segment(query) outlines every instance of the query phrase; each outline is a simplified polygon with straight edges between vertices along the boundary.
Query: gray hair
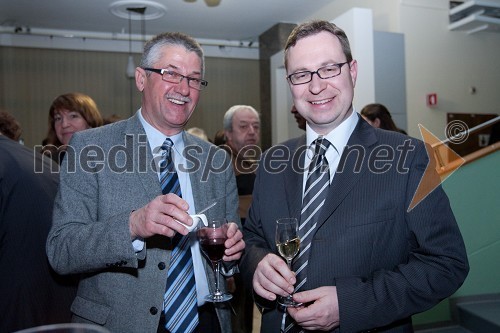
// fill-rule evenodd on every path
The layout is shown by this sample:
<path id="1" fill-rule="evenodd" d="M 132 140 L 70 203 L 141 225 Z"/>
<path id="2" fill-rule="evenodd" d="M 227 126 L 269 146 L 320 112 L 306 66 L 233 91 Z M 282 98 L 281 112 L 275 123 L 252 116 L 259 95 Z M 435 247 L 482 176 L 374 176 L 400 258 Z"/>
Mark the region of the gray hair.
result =
<path id="1" fill-rule="evenodd" d="M 147 67 L 153 67 L 160 59 L 162 55 L 162 48 L 171 45 L 176 45 L 184 47 L 187 51 L 196 53 L 199 57 L 201 61 L 201 75 L 204 76 L 204 53 L 199 43 L 193 38 L 185 34 L 178 32 L 165 32 L 154 37 L 145 44 L 141 60 L 140 67 L 144 68 Z M 149 71 L 147 75 L 150 75 Z"/>
<path id="2" fill-rule="evenodd" d="M 234 114 L 238 111 L 243 109 L 247 109 L 255 113 L 255 114 L 259 119 L 260 122 L 260 115 L 258 111 L 254 108 L 252 106 L 244 105 L 234 105 L 226 111 L 226 112 L 223 119 L 223 129 L 229 132 L 233 131 L 232 130 L 232 123 Z"/>

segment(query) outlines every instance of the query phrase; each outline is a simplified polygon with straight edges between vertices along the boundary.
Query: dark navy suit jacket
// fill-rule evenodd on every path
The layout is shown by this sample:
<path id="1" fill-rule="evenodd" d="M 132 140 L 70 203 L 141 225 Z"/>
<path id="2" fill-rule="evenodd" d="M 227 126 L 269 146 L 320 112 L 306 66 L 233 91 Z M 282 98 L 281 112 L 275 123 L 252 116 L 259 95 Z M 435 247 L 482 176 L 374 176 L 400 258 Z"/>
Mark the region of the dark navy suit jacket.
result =
<path id="1" fill-rule="evenodd" d="M 372 330 L 383 332 L 412 332 L 411 315 L 428 309 L 455 292 L 463 282 L 468 272 L 468 263 L 463 240 L 445 193 L 439 186 L 410 211 L 409 207 L 429 160 L 423 142 L 398 133 L 376 129 L 360 119 L 348 142 L 333 180 L 313 238 L 307 272 L 308 279 L 303 289 L 308 290 L 324 286 L 337 286 L 341 327 L 334 332 L 356 332 Z M 276 218 L 289 216 L 300 218 L 303 177 L 303 157 L 300 153 L 306 144 L 305 135 L 271 148 L 266 152 L 258 169 L 249 216 L 244 227 L 246 250 L 240 267 L 247 283 L 251 283 L 253 274 L 259 261 L 270 252 L 277 254 L 274 237 Z M 273 303 L 265 302 L 257 297 L 257 303 L 265 308 L 262 319 L 262 332 L 279 332 L 282 315 Z M 289 151 L 289 157 L 281 155 Z"/>

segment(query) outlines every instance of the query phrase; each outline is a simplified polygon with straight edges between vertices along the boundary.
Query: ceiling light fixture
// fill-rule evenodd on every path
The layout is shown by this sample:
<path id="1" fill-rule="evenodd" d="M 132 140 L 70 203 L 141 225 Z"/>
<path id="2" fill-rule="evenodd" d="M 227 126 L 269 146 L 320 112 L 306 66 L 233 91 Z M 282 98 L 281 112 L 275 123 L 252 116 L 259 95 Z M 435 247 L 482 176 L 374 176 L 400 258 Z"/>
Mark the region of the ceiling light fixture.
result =
<path id="1" fill-rule="evenodd" d="M 205 0 L 206 5 L 209 7 L 215 7 L 219 5 L 221 1 L 222 0 Z"/>
<path id="2" fill-rule="evenodd" d="M 204 0 L 205 4 L 209 7 L 215 7 L 220 5 L 221 0 Z M 198 0 L 184 0 L 185 2 L 192 3 L 196 2 Z"/>
<path id="3" fill-rule="evenodd" d="M 168 9 L 165 6 L 154 1 L 144 0 L 121 0 L 113 2 L 109 5 L 109 9 L 112 14 L 118 17 L 125 19 L 129 19 L 129 12 L 126 8 L 136 8 L 147 7 L 147 12 L 142 15 L 137 13 L 132 13 L 131 18 L 133 20 L 152 20 L 160 18 L 164 16 Z"/>

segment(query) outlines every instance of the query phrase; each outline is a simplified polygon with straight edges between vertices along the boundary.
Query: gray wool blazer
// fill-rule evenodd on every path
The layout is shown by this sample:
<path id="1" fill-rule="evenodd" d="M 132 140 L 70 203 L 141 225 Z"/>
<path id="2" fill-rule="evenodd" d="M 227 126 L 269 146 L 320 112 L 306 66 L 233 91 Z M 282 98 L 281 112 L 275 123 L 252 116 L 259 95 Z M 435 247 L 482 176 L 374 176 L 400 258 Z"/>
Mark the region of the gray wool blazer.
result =
<path id="1" fill-rule="evenodd" d="M 98 128 L 75 133 L 61 167 L 60 186 L 55 202 L 52 228 L 47 239 L 47 253 L 50 263 L 57 272 L 63 274 L 80 274 L 81 278 L 76 298 L 72 305 L 73 321 L 97 323 L 114 332 L 156 332 L 162 308 L 171 248 L 170 238 L 157 235 L 146 240 L 144 250 L 136 254 L 131 243 L 128 221 L 131 211 L 142 207 L 162 192 L 156 171 L 151 165 L 153 158 L 146 135 L 137 115 L 129 119 Z M 216 199 L 220 203 L 206 212 L 208 219 L 222 217 L 239 224 L 237 188 L 229 156 L 224 151 L 209 143 L 184 132 L 183 137 L 188 153 L 190 176 L 196 209 L 202 209 Z M 216 308 L 223 333 L 231 332 L 230 312 L 227 305 L 223 304 Z M 206 273 L 209 278 L 209 287 L 213 288 L 214 274 L 208 263 L 204 260 Z"/>
<path id="2" fill-rule="evenodd" d="M 463 282 L 469 270 L 464 243 L 445 193 L 440 185 L 409 212 L 408 208 L 429 161 L 424 144 L 420 141 L 398 133 L 376 129 L 360 119 L 350 138 L 330 187 L 312 241 L 304 291 L 324 286 L 337 286 L 341 326 L 333 332 L 413 332 L 410 315 L 427 310 L 456 291 Z M 276 219 L 282 217 L 300 217 L 302 197 L 303 157 L 300 153 L 306 142 L 305 136 L 288 141 L 267 151 L 258 169 L 250 211 L 244 227 L 245 251 L 240 267 L 243 277 L 250 283 L 258 263 L 268 253 L 277 253 L 274 237 Z M 283 312 L 278 311 L 275 303 L 265 301 L 256 296 L 257 303 L 264 308 L 261 333 L 279 332 Z"/>

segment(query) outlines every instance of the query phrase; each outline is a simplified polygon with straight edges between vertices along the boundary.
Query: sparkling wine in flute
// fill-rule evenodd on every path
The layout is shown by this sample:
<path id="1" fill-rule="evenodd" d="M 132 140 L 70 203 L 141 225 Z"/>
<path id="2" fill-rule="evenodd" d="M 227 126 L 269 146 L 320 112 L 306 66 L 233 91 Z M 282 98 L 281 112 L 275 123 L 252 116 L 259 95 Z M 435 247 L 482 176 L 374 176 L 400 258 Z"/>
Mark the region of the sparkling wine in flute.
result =
<path id="1" fill-rule="evenodd" d="M 288 261 L 289 259 L 290 261 L 298 254 L 300 245 L 300 240 L 298 237 L 293 239 L 277 244 L 278 251 L 280 255 Z"/>
<path id="2" fill-rule="evenodd" d="M 300 246 L 300 239 L 298 235 L 298 220 L 295 218 L 281 218 L 276 221 L 276 244 L 279 254 L 285 259 L 290 270 L 292 270 L 291 263 L 293 258 L 298 254 Z M 303 304 L 294 301 L 292 295 L 289 295 L 285 297 L 279 295 L 277 299 L 279 304 L 285 307 L 295 307 Z"/>

